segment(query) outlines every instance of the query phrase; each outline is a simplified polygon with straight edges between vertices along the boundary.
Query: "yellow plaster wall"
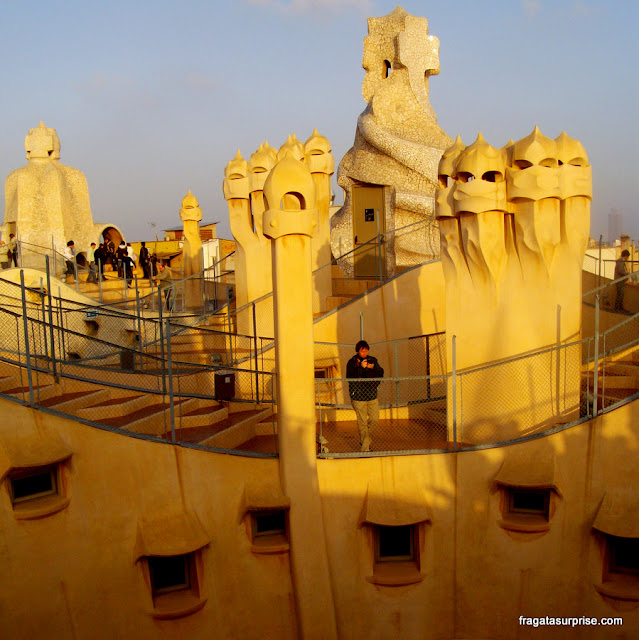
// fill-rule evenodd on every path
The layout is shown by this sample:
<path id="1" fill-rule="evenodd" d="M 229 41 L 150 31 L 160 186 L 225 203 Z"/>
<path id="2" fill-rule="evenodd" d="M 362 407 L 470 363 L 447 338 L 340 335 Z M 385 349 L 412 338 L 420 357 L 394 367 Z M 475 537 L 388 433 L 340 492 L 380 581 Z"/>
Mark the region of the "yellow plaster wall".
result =
<path id="1" fill-rule="evenodd" d="M 637 464 L 639 405 L 636 401 L 589 422 L 542 439 L 501 448 L 462 453 L 318 461 L 318 476 L 339 638 L 588 638 L 611 638 L 611 628 L 591 627 L 577 631 L 563 627 L 519 628 L 518 616 L 623 616 L 623 627 L 615 627 L 616 639 L 635 638 L 639 630 L 638 603 L 603 598 L 594 587 L 602 580 L 602 544 L 592 525 L 605 491 L 625 487 L 632 496 L 639 484 Z M 39 520 L 15 520 L 4 482 L 0 490 L 0 599 L 3 611 L 1 636 L 16 638 L 205 638 L 295 638 L 297 633 L 288 554 L 255 555 L 239 515 L 245 484 L 268 485 L 278 482 L 278 461 L 229 456 L 135 439 L 82 425 L 1 400 L 0 448 L 24 434 L 26 444 L 36 433 L 55 433 L 74 453 L 65 471 L 70 505 L 63 511 Z M 202 552 L 202 589 L 207 601 L 201 611 L 182 619 L 161 621 L 151 618 L 151 597 L 135 555 L 138 521 L 144 513 L 169 514 L 181 509 L 193 510 L 211 542 Z M 366 579 L 372 574 L 372 539 L 368 526 L 358 526 L 368 489 L 382 483 L 388 496 L 395 495 L 398 514 L 425 503 L 432 522 L 421 526 L 421 583 L 397 587 L 374 585 Z M 531 461 L 555 455 L 559 496 L 548 533 L 541 535 L 510 532 L 500 528 L 500 493 L 493 484 L 504 460 L 518 452 Z"/>
<path id="2" fill-rule="evenodd" d="M 333 460 L 318 460 L 318 471 L 327 537 L 327 543 L 339 628 L 344 638 L 453 638 L 455 594 L 452 568 L 454 564 L 454 506 L 455 498 L 454 473 L 455 458 L 451 455 L 435 455 Z M 389 493 L 398 492 L 397 510 L 408 509 L 419 499 L 417 488 L 425 490 L 433 524 L 422 525 L 420 549 L 424 579 L 421 583 L 404 586 L 377 586 L 367 580 L 373 573 L 373 544 L 370 526 L 360 526 L 360 519 L 370 482 L 383 481 Z"/>
<path id="3" fill-rule="evenodd" d="M 608 638 L 612 629 L 604 627 L 580 628 L 584 636 L 567 627 L 519 628 L 519 616 L 578 616 L 605 617 L 624 616 L 623 626 L 614 628 L 619 638 L 634 638 L 639 631 L 639 604 L 605 599 L 594 588 L 602 579 L 603 558 L 600 537 L 591 527 L 606 489 L 627 487 L 636 494 L 639 478 L 636 458 L 639 445 L 639 403 L 634 402 L 589 422 L 548 437 L 511 446 L 456 454 L 317 461 L 338 621 L 344 637 L 417 638 Z M 423 581 L 407 587 L 374 586 L 365 579 L 372 573 L 373 541 L 358 524 L 369 482 L 381 481 L 399 496 L 424 488 L 433 523 L 425 525 L 421 551 Z M 505 458 L 522 452 L 529 461 L 555 455 L 560 496 L 547 534 L 509 532 L 499 526 L 501 493 L 493 484 Z"/>
<path id="4" fill-rule="evenodd" d="M 377 289 L 331 314 L 324 316 L 314 324 L 314 341 L 350 343 L 354 344 L 359 340 L 360 326 L 360 312 L 364 312 L 364 338 L 369 342 L 379 342 L 387 340 L 405 338 L 444 331 L 446 326 L 445 313 L 445 284 L 441 261 L 434 261 L 422 265 L 404 273 Z"/>
<path id="5" fill-rule="evenodd" d="M 313 324 L 313 338 L 315 342 L 341 343 L 354 346 L 360 338 L 360 313 L 364 312 L 364 338 L 370 343 L 406 338 L 445 331 L 445 283 L 440 260 L 427 263 L 404 273 L 375 290 L 339 309 L 322 317 Z M 333 349 L 326 345 L 316 345 L 315 360 L 317 366 L 336 365 L 336 378 L 345 374 L 346 361 L 353 355 L 350 350 Z M 259 336 L 272 336 L 273 326 L 272 297 L 256 302 L 256 316 Z M 388 373 L 394 357 L 394 345 L 381 345 L 373 349 Z M 237 314 L 243 318 L 243 331 L 239 331 L 240 318 L 238 318 L 238 333 L 252 335 L 252 306 Z M 260 368 L 266 371 L 273 371 L 275 366 L 273 349 L 260 353 Z M 246 339 L 240 339 L 238 347 L 246 344 Z M 404 349 L 400 354 L 400 358 L 404 358 L 408 350 Z M 341 357 L 347 352 L 347 358 Z"/>
<path id="6" fill-rule="evenodd" d="M 529 638 L 536 629 L 519 629 L 518 616 L 575 616 L 606 617 L 624 615 L 624 626 L 614 628 L 620 638 L 636 637 L 639 627 L 639 611 L 636 604 L 607 601 L 595 590 L 595 584 L 601 583 L 603 560 L 599 535 L 591 528 L 605 490 L 626 486 L 636 493 L 639 482 L 639 471 L 635 463 L 638 445 L 639 403 L 634 402 L 589 422 L 541 440 L 495 449 L 459 454 L 457 483 L 459 488 L 456 508 L 457 568 L 457 633 L 462 637 Z M 526 452 L 529 459 L 554 453 L 558 470 L 558 485 L 561 492 L 549 531 L 543 535 L 509 532 L 498 526 L 500 493 L 491 486 L 503 459 L 518 450 Z M 603 638 L 611 636 L 612 628 L 592 627 L 575 630 L 547 627 L 538 638 L 571 637 Z"/>
<path id="7" fill-rule="evenodd" d="M 59 513 L 37 520 L 15 520 L 5 482 L 0 490 L 0 600 L 3 609 L 0 636 L 15 638 L 224 638 L 295 638 L 295 616 L 287 554 L 259 555 L 250 552 L 250 541 L 239 515 L 245 482 L 277 482 L 279 461 L 220 455 L 136 439 L 96 429 L 25 408 L 3 399 L 0 404 L 4 418 L 0 430 L 3 442 L 18 424 L 26 432 L 45 426 L 58 434 L 74 453 L 66 471 L 69 506 Z M 152 600 L 140 566 L 134 559 L 139 518 L 145 513 L 168 514 L 183 508 L 194 510 L 211 542 L 202 552 L 203 578 L 200 583 L 208 602 L 200 612 L 177 620 L 156 620 L 151 617 Z"/>

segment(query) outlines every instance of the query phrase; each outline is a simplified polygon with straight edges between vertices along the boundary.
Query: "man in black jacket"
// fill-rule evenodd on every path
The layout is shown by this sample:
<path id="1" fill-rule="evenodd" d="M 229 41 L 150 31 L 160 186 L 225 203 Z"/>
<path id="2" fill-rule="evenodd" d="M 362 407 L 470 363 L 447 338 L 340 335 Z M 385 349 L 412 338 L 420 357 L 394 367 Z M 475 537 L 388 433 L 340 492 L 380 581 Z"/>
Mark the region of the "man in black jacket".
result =
<path id="1" fill-rule="evenodd" d="M 144 277 L 148 279 L 150 284 L 152 284 L 153 275 L 152 271 L 150 250 L 146 247 L 145 242 L 141 242 L 141 246 L 139 256 L 139 261 L 142 268 Z"/>
<path id="2" fill-rule="evenodd" d="M 94 257 L 98 271 L 100 279 L 103 279 L 104 269 L 108 258 L 108 254 L 105 247 L 104 243 L 101 243 L 94 253 Z"/>
<path id="3" fill-rule="evenodd" d="M 126 244 L 123 239 L 116 249 L 115 255 L 117 260 L 118 270 L 118 277 L 124 277 L 123 266 L 123 261 L 125 256 L 128 256 Z M 129 267 L 128 262 L 126 267 Z"/>
<path id="4" fill-rule="evenodd" d="M 131 257 L 125 253 L 122 257 L 120 261 L 121 268 L 122 272 L 122 276 L 126 281 L 127 288 L 131 288 L 134 276 L 135 264 Z"/>
<path id="5" fill-rule="evenodd" d="M 377 397 L 377 390 L 380 380 L 362 380 L 366 378 L 383 378 L 384 371 L 375 357 L 369 355 L 369 344 L 361 339 L 355 346 L 356 354 L 347 363 L 346 378 L 356 378 L 358 381 L 349 381 L 349 392 L 354 409 L 356 413 L 360 438 L 361 451 L 370 451 L 372 442 L 371 434 L 377 425 L 379 418 L 379 405 Z"/>

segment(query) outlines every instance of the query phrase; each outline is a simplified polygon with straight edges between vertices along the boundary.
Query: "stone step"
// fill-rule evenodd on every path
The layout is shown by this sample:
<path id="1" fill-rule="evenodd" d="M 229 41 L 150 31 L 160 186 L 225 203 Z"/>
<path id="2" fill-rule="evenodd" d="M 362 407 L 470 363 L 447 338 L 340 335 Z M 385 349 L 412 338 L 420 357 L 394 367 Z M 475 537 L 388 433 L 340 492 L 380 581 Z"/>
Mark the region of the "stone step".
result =
<path id="1" fill-rule="evenodd" d="M 598 387 L 608 389 L 639 389 L 639 376 L 614 375 L 610 375 L 608 371 L 604 379 L 601 375 L 598 379 Z"/>
<path id="2" fill-rule="evenodd" d="M 48 360 L 45 358 L 32 357 L 32 364 L 34 368 L 32 372 L 32 381 L 34 385 L 42 387 L 50 385 L 57 384 L 53 374 L 49 373 L 46 371 L 36 371 L 34 367 L 48 367 Z M 28 381 L 26 367 L 24 367 L 21 372 L 19 367 L 15 367 L 13 376 L 15 377 L 26 385 Z"/>
<path id="3" fill-rule="evenodd" d="M 111 274 L 107 274 L 102 280 L 102 290 L 104 291 L 118 289 L 123 289 L 124 285 L 123 279 Z M 91 291 L 98 291 L 99 287 L 98 283 L 89 283 L 81 280 L 79 283 L 79 288 L 82 292 L 84 290 Z M 138 290 L 148 290 L 155 288 L 150 285 L 148 280 L 138 278 Z M 131 286 L 135 287 L 135 283 L 133 281 Z"/>
<path id="4" fill-rule="evenodd" d="M 179 362 L 189 364 L 195 364 L 209 366 L 225 366 L 228 362 L 227 354 L 216 351 L 203 352 L 199 350 L 188 351 L 183 349 L 172 349 L 171 358 L 173 362 Z M 160 352 L 159 350 L 152 355 L 160 358 Z M 222 355 L 221 360 L 217 355 Z M 166 350 L 165 355 L 166 358 Z"/>
<path id="5" fill-rule="evenodd" d="M 326 300 L 326 310 L 327 312 L 337 308 L 344 304 L 348 303 L 354 296 L 349 297 L 339 296 L 329 296 Z"/>
<path id="6" fill-rule="evenodd" d="M 141 373 L 137 371 L 124 371 L 120 369 L 120 356 L 116 354 L 111 359 L 101 359 L 99 367 L 74 366 L 72 359 L 64 364 L 64 372 L 68 375 L 73 375 L 83 378 L 90 378 L 95 385 L 100 385 L 104 382 L 111 393 L 115 393 L 119 396 L 144 393 L 140 391 L 127 390 L 127 387 L 147 387 L 153 389 L 158 389 L 158 379 L 162 374 L 161 370 L 152 371 L 148 359 L 144 364 L 145 370 Z M 140 364 L 137 354 L 133 361 L 136 367 Z M 110 386 L 115 382 L 119 383 L 119 387 Z M 158 364 L 152 361 L 153 366 Z"/>
<path id="7" fill-rule="evenodd" d="M 107 398 L 95 404 L 79 409 L 79 416 L 98 422 L 104 422 L 105 419 L 114 418 L 120 418 L 146 406 L 153 403 L 156 398 L 153 394 L 149 394 L 137 392 L 130 394 L 116 396 L 114 392 L 122 390 L 115 390 L 109 389 L 109 393 Z"/>
<path id="8" fill-rule="evenodd" d="M 228 408 L 215 401 L 208 401 L 201 399 L 197 399 L 195 408 L 181 406 L 180 415 L 180 426 L 184 429 L 188 429 L 217 424 L 227 419 L 229 415 Z"/>
<path id="9" fill-rule="evenodd" d="M 59 394 L 59 389 L 58 385 L 52 384 L 46 385 L 33 385 L 33 394 L 35 402 L 39 403 L 47 399 Z M 26 400 L 29 396 L 29 386 L 20 384 L 14 387 L 2 390 L 2 393 Z"/>
<path id="10" fill-rule="evenodd" d="M 611 364 L 606 365 L 605 370 L 606 375 L 612 375 L 639 376 L 639 363 L 636 364 L 632 362 L 619 361 Z"/>
<path id="11" fill-rule="evenodd" d="M 419 413 L 419 418 L 420 422 L 426 422 L 430 425 L 445 426 L 447 425 L 447 416 L 446 409 L 442 410 L 436 409 L 421 409 Z"/>
<path id="12" fill-rule="evenodd" d="M 255 437 L 256 425 L 268 415 L 273 409 L 269 408 L 246 411 L 234 412 L 224 421 L 217 423 L 217 427 L 223 427 L 217 432 L 199 442 L 204 445 L 228 449 L 236 449 L 243 443 Z"/>
<path id="13" fill-rule="evenodd" d="M 131 304 L 131 308 L 134 309 L 136 302 L 136 293 L 134 287 L 126 288 L 126 295 L 123 287 L 116 287 L 109 289 L 103 289 L 101 300 L 99 290 L 80 289 L 80 293 L 90 298 L 99 304 L 111 304 L 120 303 L 125 300 Z M 154 291 L 150 290 L 138 290 L 140 303 L 142 309 L 148 309 L 153 306 L 157 307 L 157 300 L 151 295 Z"/>
<path id="14" fill-rule="evenodd" d="M 333 279 L 344 278 L 345 276 L 342 270 L 339 265 L 335 264 L 334 264 L 332 265 L 331 266 L 331 278 Z"/>
<path id="15" fill-rule="evenodd" d="M 262 411 L 263 409 L 270 408 L 270 405 L 265 405 L 254 403 L 249 403 L 230 401 L 227 405 L 228 411 L 230 416 L 236 413 L 243 413 L 247 411 Z"/>
<path id="16" fill-rule="evenodd" d="M 607 387 L 606 386 L 605 393 L 599 391 L 598 396 L 598 407 L 607 407 L 633 395 L 638 390 L 634 389 L 618 389 Z M 588 400 L 592 401 L 591 396 Z"/>
<path id="17" fill-rule="evenodd" d="M 222 343 L 224 336 L 217 340 L 207 340 L 203 344 L 195 339 L 191 342 L 183 341 L 176 341 L 175 338 L 171 338 L 171 347 L 172 353 L 182 352 L 187 353 L 195 351 L 206 351 L 210 353 L 223 353 L 227 350 Z M 145 352 L 149 355 L 159 355 L 162 351 L 162 345 L 158 341 L 146 347 Z M 163 348 L 166 354 L 166 341 Z M 228 338 L 225 339 L 228 347 Z"/>
<path id="18" fill-rule="evenodd" d="M 11 374 L 7 373 L 8 374 L 0 375 L 0 392 L 5 393 L 6 389 L 14 388 L 20 384 L 20 373 Z M 26 375 L 24 378 L 26 379 Z"/>
<path id="19" fill-rule="evenodd" d="M 151 401 L 144 406 L 128 414 L 104 419 L 99 422 L 107 425 L 138 433 L 162 436 L 166 433 L 170 433 L 170 403 L 168 399 L 163 400 L 162 396 L 149 394 Z M 175 398 L 173 405 L 176 430 L 179 426 L 179 412 L 185 407 L 191 407 L 195 405 L 194 399 L 183 399 Z"/>
<path id="20" fill-rule="evenodd" d="M 42 406 L 57 410 L 69 414 L 78 416 L 79 410 L 86 407 L 103 401 L 108 398 L 108 390 L 95 388 L 91 390 L 80 390 L 63 393 L 52 397 L 45 400 L 40 403 Z"/>
<path id="21" fill-rule="evenodd" d="M 273 414 L 267 414 L 260 422 L 255 425 L 255 436 L 268 436 L 277 435 L 278 431 L 277 413 Z"/>
<path id="22" fill-rule="evenodd" d="M 0 362 L 0 389 L 5 388 L 13 382 L 14 386 L 18 386 L 22 382 L 27 383 L 27 371 L 23 361 L 23 367 L 7 362 Z M 54 376 L 46 371 L 36 371 L 34 369 L 32 375 L 33 383 L 40 386 L 43 386 L 56 383 Z M 32 358 L 32 365 L 42 367 L 48 367 L 49 363 L 48 359 L 43 357 L 36 356 Z M 16 357 L 14 353 L 12 357 Z"/>
<path id="23" fill-rule="evenodd" d="M 217 333 L 208 332 L 202 332 L 198 333 L 194 333 L 190 335 L 186 334 L 178 334 L 171 337 L 171 344 L 172 348 L 179 348 L 186 345 L 187 350 L 195 348 L 204 349 L 210 349 L 223 350 L 228 347 L 228 336 Z"/>
<path id="24" fill-rule="evenodd" d="M 175 435 L 180 441 L 192 443 L 203 443 L 212 437 L 233 426 L 242 422 L 258 413 L 258 410 L 246 410 L 246 405 L 239 403 L 230 403 L 230 405 L 239 404 L 243 407 L 243 411 L 229 411 L 227 417 L 222 420 L 218 420 L 209 424 L 187 428 L 180 429 L 176 420 L 176 429 L 179 433 Z"/>
<path id="25" fill-rule="evenodd" d="M 334 278 L 332 282 L 332 290 L 333 296 L 352 297 L 360 295 L 379 285 L 379 280 L 344 278 Z"/>
<path id="26" fill-rule="evenodd" d="M 208 317 L 206 322 L 207 326 L 213 327 L 222 331 L 228 331 L 228 318 L 227 314 L 216 314 L 208 316 Z"/>

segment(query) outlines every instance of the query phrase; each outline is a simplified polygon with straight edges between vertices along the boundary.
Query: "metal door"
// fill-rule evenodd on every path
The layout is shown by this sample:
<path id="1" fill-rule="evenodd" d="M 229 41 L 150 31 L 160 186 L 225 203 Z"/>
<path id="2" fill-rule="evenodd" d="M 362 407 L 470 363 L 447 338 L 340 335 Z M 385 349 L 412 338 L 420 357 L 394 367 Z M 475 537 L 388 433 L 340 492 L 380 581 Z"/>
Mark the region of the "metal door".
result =
<path id="1" fill-rule="evenodd" d="M 385 226 L 384 187 L 377 185 L 352 185 L 354 249 L 354 268 L 355 276 L 377 278 L 384 274 L 386 269 L 386 257 L 384 248 L 383 237 Z"/>

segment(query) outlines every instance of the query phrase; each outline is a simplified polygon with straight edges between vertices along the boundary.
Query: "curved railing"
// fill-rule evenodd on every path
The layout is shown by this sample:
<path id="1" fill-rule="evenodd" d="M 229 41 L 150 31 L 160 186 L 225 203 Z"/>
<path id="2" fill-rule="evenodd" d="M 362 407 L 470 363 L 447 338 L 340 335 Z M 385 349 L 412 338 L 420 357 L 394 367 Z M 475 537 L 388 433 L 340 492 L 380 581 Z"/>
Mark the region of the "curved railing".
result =
<path id="1" fill-rule="evenodd" d="M 584 292 L 584 305 L 594 307 L 596 318 L 606 317 L 605 330 L 596 328 L 582 340 L 541 350 L 494 364 L 449 374 L 444 366 L 422 375 L 401 368 L 412 357 L 446 363 L 445 340 L 429 336 L 420 337 L 427 341 L 412 354 L 401 351 L 416 348 L 407 341 L 394 341 L 370 345 L 375 349 L 395 349 L 384 360 L 392 363 L 380 385 L 381 408 L 396 437 L 404 425 L 404 444 L 375 450 L 380 455 L 436 451 L 460 450 L 502 445 L 547 434 L 585 420 L 637 398 L 636 388 L 622 395 L 618 391 L 617 361 L 639 346 L 639 298 L 630 296 L 631 313 L 616 311 L 612 303 L 618 285 L 636 276 L 631 274 Z M 263 302 L 269 307 L 272 292 L 233 311 L 228 303 L 224 307 L 222 329 L 192 326 L 188 322 L 200 319 L 198 314 L 179 318 L 145 317 L 138 304 L 135 314 L 125 309 L 119 311 L 111 305 L 89 305 L 73 303 L 41 291 L 26 303 L 27 314 L 34 321 L 59 332 L 48 338 L 49 350 L 56 345 L 56 335 L 72 337 L 72 342 L 90 342 L 103 345 L 105 353 L 94 347 L 79 355 L 63 340 L 58 343 L 66 361 L 71 354 L 76 369 L 86 372 L 102 368 L 123 352 L 133 353 L 142 364 L 153 348 L 168 348 L 169 338 L 182 335 L 205 342 L 217 340 L 226 365 L 248 372 L 255 394 L 250 401 L 263 401 L 268 394 L 260 378 L 273 368 L 272 338 L 263 338 L 258 331 L 260 324 L 256 311 Z M 518 375 L 519 368 L 526 371 L 546 371 L 557 362 L 570 363 L 574 394 L 568 411 L 538 417 L 534 405 L 505 412 L 507 428 L 485 430 L 468 409 L 473 386 L 482 385 L 486 379 L 499 378 L 499 369 Z M 361 455 L 354 447 L 340 442 L 324 428 L 334 422 L 333 431 L 339 431 L 340 424 L 353 419 L 348 391 L 349 381 L 340 377 L 352 345 L 328 345 L 321 348 L 344 348 L 345 354 L 336 356 L 319 353 L 321 343 L 316 343 L 316 361 L 328 364 L 316 383 L 320 436 L 330 444 L 323 446 L 333 455 Z M 0 296 L 7 313 L 20 317 L 22 312 L 14 283 L 4 283 L 14 288 L 10 295 L 0 287 Z M 93 340 L 77 328 L 95 321 L 85 316 L 97 313 L 102 321 L 100 340 Z M 129 333 L 135 335 L 139 348 L 132 348 L 117 334 L 123 322 L 131 324 Z M 513 390 L 506 385 L 490 395 L 490 402 L 513 404 L 507 397 Z M 248 331 L 238 331 L 238 321 L 243 313 L 249 318 Z M 179 356 L 172 361 L 184 371 L 198 367 L 180 360 Z M 454 385 L 459 401 L 452 404 L 446 400 Z M 104 329 L 112 319 L 114 336 Z M 55 310 L 55 320 L 47 317 L 48 307 Z M 158 362 L 167 363 L 166 353 L 160 353 Z M 542 374 L 534 386 L 547 384 Z M 218 370 L 222 363 L 220 359 L 210 370 Z M 421 222 L 406 226 L 414 230 Z M 415 446 L 420 443 L 442 446 Z"/>
<path id="2" fill-rule="evenodd" d="M 198 412 L 222 410 L 217 398 L 217 376 L 220 371 L 235 381 L 232 399 L 250 410 L 257 405 L 263 409 L 274 404 L 274 373 L 257 368 L 235 366 L 225 361 L 226 337 L 212 332 L 202 339 L 201 353 L 208 361 L 197 358 L 193 360 L 172 354 L 172 344 L 176 336 L 176 325 L 167 319 L 164 325 L 156 320 L 151 326 L 160 332 L 157 340 L 142 342 L 138 317 L 118 313 L 107 315 L 89 310 L 79 314 L 69 307 L 65 309 L 47 303 L 47 293 L 21 286 L 19 304 L 10 309 L 0 303 L 0 321 L 5 326 L 0 335 L 0 362 L 15 367 L 10 370 L 5 369 L 1 397 L 127 435 L 147 439 L 169 441 L 186 446 L 241 455 L 274 457 L 275 453 L 261 453 L 243 449 L 239 441 L 236 446 L 211 446 L 193 438 L 194 431 L 188 429 Z M 129 423 L 119 426 L 115 420 L 96 418 L 87 420 L 85 415 L 67 411 L 50 402 L 52 383 L 62 383 L 55 389 L 60 396 L 78 390 L 75 381 L 95 384 L 97 389 L 110 389 L 118 397 L 122 394 L 145 394 L 149 397 L 144 405 L 154 410 L 148 415 L 133 414 Z M 2 291 L 16 284 L 0 280 L 0 297 L 4 298 Z M 210 427 L 208 437 L 216 434 L 219 418 L 212 418 L 214 424 Z M 199 440 L 207 440 L 206 432 Z M 95 328 L 99 335 L 90 335 Z"/>
<path id="3" fill-rule="evenodd" d="M 382 415 L 374 455 L 387 455 L 467 450 L 504 445 L 553 433 L 639 398 L 636 387 L 619 392 L 620 361 L 639 348 L 639 314 L 617 314 L 619 322 L 586 338 L 481 367 L 447 373 L 444 334 L 371 344 L 371 351 L 383 354 L 388 376 L 380 380 L 379 395 Z M 2 361 L 19 366 L 25 402 L 38 404 L 39 376 L 55 376 L 160 395 L 174 404 L 174 417 L 161 413 L 168 426 L 162 437 L 180 430 L 181 410 L 178 406 L 185 398 L 213 400 L 210 377 L 205 385 L 193 381 L 231 369 L 242 379 L 239 401 L 272 403 L 274 387 L 272 352 L 264 357 L 273 340 L 260 342 L 253 336 L 179 324 L 173 319 L 147 319 L 135 314 L 101 308 L 97 310 L 56 299 L 49 293 L 0 280 L 0 313 L 12 327 L 1 333 Z M 324 455 L 332 457 L 361 455 L 349 394 L 350 380 L 339 377 L 352 346 L 317 343 L 316 360 L 325 370 L 316 372 L 318 427 Z M 532 395 L 528 405 L 517 396 L 518 384 L 489 388 L 490 380 L 516 380 L 523 375 L 534 390 L 548 387 L 548 371 L 562 370 L 559 381 L 569 392 L 569 402 L 562 412 L 540 408 L 540 398 Z M 183 354 L 171 354 L 172 340 L 182 334 L 197 346 L 196 353 L 210 357 L 210 362 L 189 361 Z M 422 375 L 407 367 L 417 361 L 430 363 Z M 596 307 L 597 315 L 614 312 Z M 457 401 L 449 402 L 454 389 Z M 129 383 L 124 377 L 135 372 Z M 242 357 L 245 367 L 236 364 Z"/>
<path id="4" fill-rule="evenodd" d="M 361 455 L 388 455 L 462 451 L 502 446 L 548 435 L 573 426 L 639 398 L 639 381 L 627 369 L 639 370 L 635 355 L 639 352 L 639 312 L 592 337 L 539 350 L 491 364 L 457 371 L 453 354 L 452 372 L 440 371 L 430 375 L 413 376 L 390 365 L 390 375 L 377 380 L 379 384 L 373 393 L 378 398 L 380 419 L 373 436 L 374 454 L 360 453 L 359 435 L 350 399 L 350 390 L 355 380 L 341 377 L 317 377 L 315 382 L 321 457 L 356 457 Z M 336 356 L 333 361 L 334 371 L 345 371 L 345 362 Z M 445 348 L 442 359 L 441 344 L 437 353 L 428 352 L 427 359 L 435 356 L 446 363 Z M 379 357 L 383 344 L 371 343 L 371 353 Z M 394 362 L 410 362 L 410 358 L 400 354 Z M 324 365 L 331 360 L 324 357 Z"/>

